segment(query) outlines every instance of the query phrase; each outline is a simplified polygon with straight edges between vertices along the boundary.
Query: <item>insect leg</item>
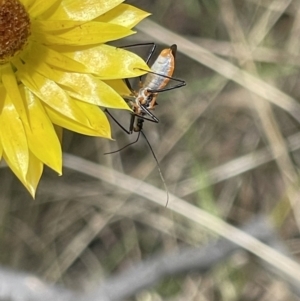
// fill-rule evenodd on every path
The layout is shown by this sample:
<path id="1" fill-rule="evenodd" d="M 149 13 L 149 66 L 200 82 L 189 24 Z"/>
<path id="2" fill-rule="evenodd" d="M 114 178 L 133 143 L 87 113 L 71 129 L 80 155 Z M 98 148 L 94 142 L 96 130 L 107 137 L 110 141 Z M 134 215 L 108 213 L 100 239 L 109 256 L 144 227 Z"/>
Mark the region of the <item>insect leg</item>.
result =
<path id="1" fill-rule="evenodd" d="M 160 122 L 159 121 L 159 119 L 149 110 L 144 106 L 142 104 L 140 107 L 144 113 L 148 114 L 151 118 L 152 119 L 147 118 L 143 116 L 138 115 L 138 117 L 142 118 L 142 119 L 146 120 L 156 123 Z"/>
<path id="2" fill-rule="evenodd" d="M 104 155 L 111 154 L 119 152 L 132 145 L 138 142 L 140 135 L 141 131 L 139 131 L 137 136 L 136 140 L 132 142 L 117 150 L 110 152 L 104 153 Z"/>
<path id="3" fill-rule="evenodd" d="M 115 118 L 105 107 L 104 112 L 106 112 L 114 121 L 122 130 L 128 134 L 132 134 L 134 126 L 134 123 L 136 116 L 135 114 L 131 114 L 131 118 L 129 131 L 124 128 Z M 137 136 L 137 139 L 134 141 L 115 151 L 104 153 L 104 155 L 116 153 L 126 148 L 131 145 L 136 144 L 134 143 L 138 142 L 140 135 L 140 131 Z"/>
<path id="4" fill-rule="evenodd" d="M 172 86 L 168 88 L 158 89 L 147 89 L 148 92 L 153 93 L 158 93 L 168 91 L 182 87 L 186 85 L 186 82 L 183 80 L 176 78 L 161 74 L 152 71 L 148 71 L 148 73 L 151 73 L 156 75 L 165 78 L 172 80 L 179 83 L 174 86 Z"/>
<path id="5" fill-rule="evenodd" d="M 153 93 L 157 93 L 173 90 L 179 88 L 180 88 L 186 85 L 185 81 L 181 80 L 177 79 L 179 80 L 173 78 L 172 80 L 176 81 L 180 82 L 179 83 L 173 86 L 167 88 L 159 89 L 153 90 L 155 89 L 147 89 L 148 92 Z"/>
<path id="6" fill-rule="evenodd" d="M 152 56 L 156 48 L 156 44 L 154 42 L 150 42 L 148 43 L 141 43 L 129 45 L 121 46 L 117 48 L 130 48 L 134 47 L 149 46 L 153 46 L 150 49 L 148 56 L 146 60 L 147 65 Z"/>
<path id="7" fill-rule="evenodd" d="M 156 48 L 156 44 L 155 43 L 151 43 L 153 44 L 151 49 L 150 50 L 150 51 L 146 60 L 147 65 L 148 64 Z"/>
<path id="8" fill-rule="evenodd" d="M 146 62 L 148 64 L 156 48 L 156 44 L 153 42 L 149 42 L 151 43 L 141 43 L 129 45 L 118 47 L 121 48 L 129 48 L 136 47 L 147 46 L 151 46 L 149 53 L 147 57 Z M 132 91 L 133 91 L 130 84 L 129 83 L 129 87 L 127 83 L 126 82 L 127 87 Z M 142 85 L 141 82 L 141 76 L 139 77 L 140 85 L 140 86 Z"/>
<path id="9" fill-rule="evenodd" d="M 128 134 L 129 134 L 133 133 L 129 131 L 122 126 L 110 112 L 105 108 L 104 110 L 105 114 L 106 112 L 113 120 L 122 130 Z"/>
<path id="10" fill-rule="evenodd" d="M 169 200 L 169 192 L 164 178 L 162 172 L 157 158 L 151 145 L 144 132 L 142 131 L 139 132 L 140 134 L 141 132 L 146 141 L 155 160 L 157 165 L 158 171 L 165 188 L 167 194 L 167 198 L 166 207 L 167 207 Z"/>
<path id="11" fill-rule="evenodd" d="M 133 113 L 132 115 L 131 113 L 131 117 L 129 131 L 131 134 L 133 132 L 135 119 L 138 115 L 137 115 Z"/>

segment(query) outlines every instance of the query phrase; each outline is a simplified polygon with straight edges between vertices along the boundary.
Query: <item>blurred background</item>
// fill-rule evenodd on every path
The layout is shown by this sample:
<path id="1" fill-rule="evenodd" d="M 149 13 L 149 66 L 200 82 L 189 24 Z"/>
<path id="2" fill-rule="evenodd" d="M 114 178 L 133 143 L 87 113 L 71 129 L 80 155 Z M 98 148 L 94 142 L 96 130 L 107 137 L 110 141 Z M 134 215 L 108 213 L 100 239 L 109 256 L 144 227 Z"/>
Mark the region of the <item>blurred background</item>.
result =
<path id="1" fill-rule="evenodd" d="M 299 188 L 300 136 L 299 132 L 300 110 L 299 68 L 300 64 L 300 6 L 298 0 L 163 0 L 129 0 L 125 2 L 150 12 L 151 16 L 137 27 L 138 33 L 122 43 L 156 42 L 157 46 L 156 57 L 162 49 L 174 44 L 178 45 L 174 77 L 186 80 L 186 87 L 159 94 L 158 105 L 154 113 L 160 120 L 159 124 L 145 122 L 144 131 L 155 153 L 170 193 L 181 199 L 183 208 L 192 205 L 238 228 L 259 216 L 268 219 L 278 240 L 295 264 L 299 262 L 300 240 L 300 199 Z M 67 132 L 64 136 L 64 150 L 68 153 L 88 160 L 108 169 L 107 178 L 113 177 L 115 170 L 130 177 L 131 189 L 125 190 L 122 178 L 110 184 L 93 176 L 81 173 L 81 167 L 65 167 L 63 176 L 59 178 L 54 172 L 46 169 L 34 201 L 25 191 L 23 187 L 7 168 L 0 169 L 0 264 L 14 269 L 30 272 L 49 282 L 58 283 L 67 288 L 88 291 L 93 289 L 103 280 L 119 274 L 155 255 L 166 256 L 184 248 L 206 247 L 210 243 L 231 234 L 222 234 L 222 229 L 214 232 L 214 226 L 207 221 L 208 231 L 201 220 L 196 221 L 187 214 L 180 214 L 172 210 L 173 197 L 166 208 L 167 195 L 154 158 L 143 137 L 135 144 L 117 153 L 103 156 L 105 152 L 113 151 L 135 140 L 137 135 L 128 135 L 112 122 L 114 142 Z M 300 300 L 300 294 L 288 278 L 268 269 L 257 257 L 246 251 L 248 245 L 246 240 L 234 251 L 203 270 L 186 271 L 160 278 L 156 283 L 141 290 L 123 300 L 277 300 Z M 113 112 L 125 127 L 129 126 L 130 115 L 126 112 Z M 136 179 L 144 181 L 154 187 L 144 192 Z M 265 259 L 272 255 L 264 252 Z M 286 269 L 286 274 L 294 275 Z"/>

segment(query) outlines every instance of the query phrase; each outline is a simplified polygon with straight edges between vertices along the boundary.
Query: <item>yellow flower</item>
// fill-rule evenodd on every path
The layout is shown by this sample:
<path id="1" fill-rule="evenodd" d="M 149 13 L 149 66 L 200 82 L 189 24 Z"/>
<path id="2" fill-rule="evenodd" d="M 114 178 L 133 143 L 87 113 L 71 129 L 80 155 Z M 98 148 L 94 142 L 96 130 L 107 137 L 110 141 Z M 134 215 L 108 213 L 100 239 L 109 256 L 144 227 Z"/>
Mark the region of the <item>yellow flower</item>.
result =
<path id="1" fill-rule="evenodd" d="M 121 4 L 123 0 L 0 0 L 0 155 L 33 196 L 41 176 L 44 163 L 61 175 L 62 155 L 60 139 L 63 127 L 87 135 L 111 138 L 110 127 L 106 116 L 99 107 L 129 109 L 119 93 L 124 88 L 121 79 L 141 75 L 148 66 L 140 58 L 126 50 L 103 44 L 135 33 L 130 29 L 149 14 L 129 5 Z"/>

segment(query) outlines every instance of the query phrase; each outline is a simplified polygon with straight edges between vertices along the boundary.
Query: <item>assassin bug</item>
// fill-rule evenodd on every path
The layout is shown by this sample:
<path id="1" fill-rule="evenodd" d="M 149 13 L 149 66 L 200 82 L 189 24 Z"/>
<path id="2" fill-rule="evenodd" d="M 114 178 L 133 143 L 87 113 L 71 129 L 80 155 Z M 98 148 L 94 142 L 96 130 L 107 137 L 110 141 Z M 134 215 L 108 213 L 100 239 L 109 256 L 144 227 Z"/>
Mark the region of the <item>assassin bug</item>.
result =
<path id="1" fill-rule="evenodd" d="M 132 110 L 130 125 L 128 130 L 123 127 L 112 115 L 106 108 L 105 111 L 126 133 L 131 134 L 134 132 L 141 132 L 143 127 L 144 120 L 150 121 L 156 123 L 160 120 L 150 111 L 154 110 L 157 103 L 156 101 L 159 93 L 179 88 L 186 85 L 185 81 L 172 77 L 175 66 L 175 59 L 177 48 L 175 44 L 170 47 L 163 50 L 161 52 L 151 67 L 151 69 L 146 76 L 144 83 L 140 80 L 140 88 L 137 92 L 132 88 L 128 79 L 124 80 L 128 88 L 133 96 L 124 98 Z M 152 45 L 150 52 L 146 61 L 147 64 L 154 53 L 156 46 L 154 43 L 148 43 L 144 44 L 137 44 L 123 47 L 122 48 L 139 46 Z M 170 80 L 177 82 L 177 84 L 170 87 L 166 87 Z"/>
<path id="2" fill-rule="evenodd" d="M 140 132 L 142 130 L 143 122 L 142 120 L 146 120 L 158 123 L 159 119 L 151 112 L 157 104 L 156 101 L 159 93 L 179 88 L 185 85 L 184 81 L 172 77 L 175 66 L 175 59 L 177 48 L 175 44 L 170 47 L 162 50 L 155 62 L 151 67 L 151 71 L 147 74 L 144 83 L 140 82 L 141 87 L 138 92 L 133 90 L 127 78 L 125 82 L 135 98 L 134 101 L 129 101 L 129 104 L 133 110 L 134 113 L 130 124 L 130 131 Z M 146 62 L 148 63 L 155 49 L 155 45 L 154 43 Z M 166 87 L 170 80 L 177 82 L 176 86 Z M 145 117 L 147 114 L 148 118 Z"/>
<path id="3" fill-rule="evenodd" d="M 156 123 L 160 121 L 152 112 L 157 104 L 157 98 L 159 93 L 172 90 L 186 85 L 185 81 L 173 77 L 172 78 L 175 66 L 175 59 L 177 47 L 174 43 L 172 46 L 161 51 L 161 52 L 151 67 L 151 71 L 147 73 L 147 74 L 143 83 L 140 76 L 140 88 L 137 92 L 133 89 L 128 79 L 124 80 L 132 95 L 130 98 L 124 98 L 125 100 L 133 111 L 131 115 L 130 125 L 128 130 L 121 125 L 106 108 L 105 111 L 127 134 L 131 134 L 134 132 L 138 132 L 137 139 L 133 142 L 115 151 L 107 153 L 105 154 L 110 154 L 118 152 L 135 143 L 139 140 L 140 134 L 142 134 L 148 145 L 157 164 L 160 175 L 168 195 L 168 191 L 158 161 L 152 148 L 146 136 L 143 131 L 143 125 L 145 120 Z M 152 45 L 151 49 L 146 62 L 148 64 L 155 50 L 156 46 L 154 43 L 149 43 L 145 44 L 137 44 L 125 47 Z M 178 83 L 170 87 L 166 87 L 170 80 Z M 168 197 L 167 202 L 168 204 Z"/>

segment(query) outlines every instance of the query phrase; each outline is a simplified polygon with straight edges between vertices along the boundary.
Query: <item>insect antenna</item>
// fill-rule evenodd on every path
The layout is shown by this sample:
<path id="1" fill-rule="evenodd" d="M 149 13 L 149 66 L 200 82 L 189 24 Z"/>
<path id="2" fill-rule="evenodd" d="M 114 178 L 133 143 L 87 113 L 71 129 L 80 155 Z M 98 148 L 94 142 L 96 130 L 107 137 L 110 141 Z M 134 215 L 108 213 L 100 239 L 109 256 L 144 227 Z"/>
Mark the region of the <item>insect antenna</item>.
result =
<path id="1" fill-rule="evenodd" d="M 137 137 L 137 138 L 136 140 L 132 142 L 117 150 L 110 152 L 104 153 L 104 155 L 112 154 L 115 153 L 119 152 L 132 145 L 138 142 L 140 135 L 141 132 L 139 130 Z"/>
<path id="2" fill-rule="evenodd" d="M 166 208 L 168 206 L 169 198 L 169 192 L 164 178 L 162 172 L 157 158 L 151 145 L 144 132 L 142 130 L 138 133 L 142 133 L 143 136 L 147 143 L 154 158 L 156 162 L 158 171 L 161 179 L 163 183 L 167 196 Z"/>

